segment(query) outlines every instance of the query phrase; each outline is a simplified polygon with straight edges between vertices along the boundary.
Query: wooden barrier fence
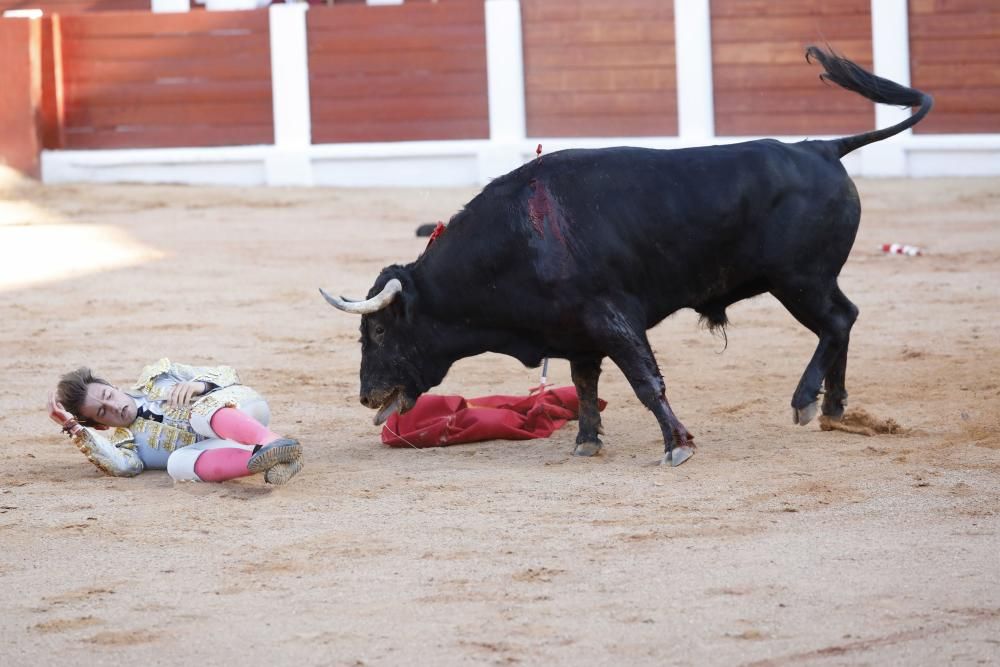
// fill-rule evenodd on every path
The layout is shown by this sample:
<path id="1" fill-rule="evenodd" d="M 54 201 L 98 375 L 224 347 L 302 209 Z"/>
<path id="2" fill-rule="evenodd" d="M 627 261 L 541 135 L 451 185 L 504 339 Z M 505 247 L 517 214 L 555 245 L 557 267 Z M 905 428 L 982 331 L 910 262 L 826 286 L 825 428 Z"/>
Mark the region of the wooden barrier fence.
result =
<path id="1" fill-rule="evenodd" d="M 804 67 L 804 50 L 807 45 L 827 42 L 866 68 L 872 68 L 871 1 L 865 0 L 712 0 L 712 51 L 716 133 L 729 136 L 752 135 L 810 135 L 861 132 L 874 128 L 874 105 L 852 93 L 836 87 L 819 85 L 817 67 Z"/>
<path id="2" fill-rule="evenodd" d="M 36 104 L 35 125 L 14 130 L 10 120 L 0 136 L 0 159 L 23 165 L 24 145 L 57 150 L 268 145 L 277 144 L 272 52 L 274 35 L 267 10 L 152 14 L 141 0 L 0 0 L 0 10 L 39 7 L 47 12 L 28 55 L 18 54 L 24 19 L 0 19 L 0 47 L 6 63 L 39 62 L 40 82 L 27 92 L 11 66 L 0 73 L 9 84 L 0 89 L 0 107 L 8 117 Z M 309 128 L 304 142 L 324 146 L 389 142 L 490 140 L 492 129 L 488 30 L 483 0 L 409 0 L 400 6 L 365 6 L 357 2 L 311 5 L 304 15 L 304 66 L 309 72 L 303 115 Z M 681 136 L 675 6 L 680 0 L 490 0 L 519 7 L 522 48 L 516 65 L 523 68 L 522 139 L 665 138 Z M 695 0 L 707 8 L 710 61 L 706 63 L 708 137 L 826 135 L 869 130 L 876 126 L 874 106 L 850 93 L 817 82 L 818 68 L 803 65 L 803 48 L 809 43 L 828 44 L 865 66 L 875 67 L 873 0 Z M 908 34 L 908 71 L 913 85 L 935 94 L 936 109 L 914 132 L 924 134 L 1000 133 L 1000 2 L 981 0 L 894 0 Z"/>
<path id="3" fill-rule="evenodd" d="M 40 23 L 33 21 L 0 21 L 0 111 L 0 156 L 9 166 L 33 176 L 39 176 L 39 152 L 41 148 L 41 134 L 37 119 L 41 114 L 41 54 L 42 44 Z"/>
<path id="4" fill-rule="evenodd" d="M 912 83 L 919 88 L 934 92 L 936 109 L 914 131 L 919 134 L 942 133 L 1000 132 L 1000 3 L 988 0 L 909 0 L 910 59 Z"/>
<path id="5" fill-rule="evenodd" d="M 588 3 L 571 0 L 522 0 L 527 135 L 562 137 L 657 136 L 677 134 L 677 97 L 675 69 L 673 3 L 642 0 L 621 0 L 611 3 Z"/>
<path id="6" fill-rule="evenodd" d="M 99 14 L 57 15 L 52 21 L 61 38 L 62 99 L 61 148 L 117 148 L 267 144 L 273 141 L 268 18 L 266 12 L 198 12 L 162 15 L 136 12 L 108 12 Z"/>
<path id="7" fill-rule="evenodd" d="M 150 0 L 0 0 L 0 14 L 9 10 L 18 10 L 39 9 L 44 11 L 46 15 L 61 14 L 71 14 L 116 11 L 150 11 Z"/>

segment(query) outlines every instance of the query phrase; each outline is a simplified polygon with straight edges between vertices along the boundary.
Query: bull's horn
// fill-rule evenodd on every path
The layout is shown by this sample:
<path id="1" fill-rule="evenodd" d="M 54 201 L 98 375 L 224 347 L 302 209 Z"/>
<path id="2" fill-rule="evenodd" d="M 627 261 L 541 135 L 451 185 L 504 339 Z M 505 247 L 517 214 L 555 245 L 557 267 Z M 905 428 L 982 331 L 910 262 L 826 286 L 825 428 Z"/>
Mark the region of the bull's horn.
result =
<path id="1" fill-rule="evenodd" d="M 320 287 L 320 291 L 326 301 L 336 308 L 345 312 L 357 314 L 369 314 L 382 309 L 389 305 L 402 290 L 401 282 L 394 278 L 389 281 L 378 295 L 363 301 L 349 301 L 341 297 L 333 297 Z"/>

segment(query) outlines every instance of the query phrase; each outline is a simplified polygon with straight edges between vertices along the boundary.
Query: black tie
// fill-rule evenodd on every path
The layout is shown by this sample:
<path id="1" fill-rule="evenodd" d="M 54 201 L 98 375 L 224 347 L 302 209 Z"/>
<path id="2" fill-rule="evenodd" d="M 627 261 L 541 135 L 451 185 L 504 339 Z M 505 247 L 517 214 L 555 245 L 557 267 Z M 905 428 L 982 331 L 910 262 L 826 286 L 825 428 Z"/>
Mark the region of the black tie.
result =
<path id="1" fill-rule="evenodd" d="M 162 415 L 155 414 L 151 412 L 148 408 L 143 407 L 138 409 L 137 413 L 137 417 L 162 423 L 163 419 Z"/>

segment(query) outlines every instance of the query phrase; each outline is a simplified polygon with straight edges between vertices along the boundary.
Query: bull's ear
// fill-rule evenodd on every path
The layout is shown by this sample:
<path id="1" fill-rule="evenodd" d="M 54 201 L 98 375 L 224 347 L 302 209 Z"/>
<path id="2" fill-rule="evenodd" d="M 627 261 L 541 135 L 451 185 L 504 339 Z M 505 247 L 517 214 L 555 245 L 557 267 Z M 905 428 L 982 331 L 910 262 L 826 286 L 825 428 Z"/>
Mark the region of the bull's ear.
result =
<path id="1" fill-rule="evenodd" d="M 417 304 L 418 300 L 416 291 L 411 289 L 408 294 L 406 290 L 400 294 L 403 309 L 404 321 L 408 324 L 413 324 L 415 320 L 417 312 Z"/>
<path id="2" fill-rule="evenodd" d="M 393 266 L 394 271 L 390 275 L 400 282 L 402 288 L 390 304 L 389 310 L 394 318 L 403 323 L 412 324 L 415 320 L 417 314 L 418 292 L 407 267 Z"/>

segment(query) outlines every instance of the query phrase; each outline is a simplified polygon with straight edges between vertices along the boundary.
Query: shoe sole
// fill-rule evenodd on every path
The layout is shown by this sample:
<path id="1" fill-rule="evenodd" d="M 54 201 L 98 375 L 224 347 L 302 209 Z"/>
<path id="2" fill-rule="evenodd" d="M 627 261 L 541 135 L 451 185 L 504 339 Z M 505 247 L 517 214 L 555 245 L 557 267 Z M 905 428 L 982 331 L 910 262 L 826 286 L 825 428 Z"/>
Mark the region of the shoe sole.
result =
<path id="1" fill-rule="evenodd" d="M 279 439 L 264 447 L 250 458 L 247 464 L 247 469 L 252 473 L 259 473 L 267 470 L 279 463 L 288 463 L 301 457 L 302 449 L 300 443 L 292 439 Z"/>
<path id="2" fill-rule="evenodd" d="M 267 470 L 264 474 L 264 478 L 266 483 L 274 485 L 282 485 L 286 483 L 299 472 L 302 470 L 303 466 L 301 459 L 297 459 L 286 463 L 278 463 Z"/>

